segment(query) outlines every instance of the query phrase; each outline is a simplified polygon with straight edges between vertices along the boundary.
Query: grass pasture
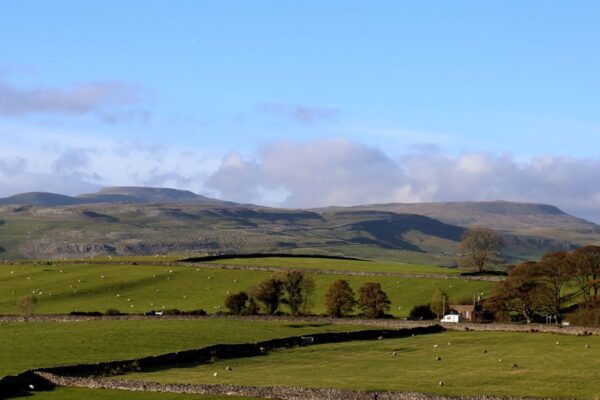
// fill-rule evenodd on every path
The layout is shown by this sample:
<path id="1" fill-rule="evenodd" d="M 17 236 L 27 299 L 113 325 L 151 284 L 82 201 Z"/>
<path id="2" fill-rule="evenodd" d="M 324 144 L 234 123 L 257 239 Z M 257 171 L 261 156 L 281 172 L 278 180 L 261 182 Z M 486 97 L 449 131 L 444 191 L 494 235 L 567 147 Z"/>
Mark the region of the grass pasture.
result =
<path id="1" fill-rule="evenodd" d="M 113 320 L 70 322 L 20 323 L 0 324 L 0 377 L 19 373 L 28 369 L 93 362 L 126 359 L 202 347 L 219 343 L 241 343 L 321 332 L 344 331 L 369 328 L 348 325 L 294 324 L 287 322 L 238 321 L 221 319 L 209 320 L 155 320 L 125 321 Z"/>
<path id="2" fill-rule="evenodd" d="M 84 399 L 89 400 L 186 400 L 260 400 L 246 397 L 228 396 L 216 396 L 183 394 L 165 393 L 141 392 L 108 390 L 98 389 L 64 388 L 58 388 L 47 392 L 33 392 L 33 396 L 28 396 L 27 399 L 40 400 L 80 400 Z"/>
<path id="3" fill-rule="evenodd" d="M 18 312 L 16 301 L 26 295 L 36 295 L 38 302 L 35 313 L 68 313 L 72 311 L 104 311 L 111 308 L 130 313 L 142 313 L 151 309 L 176 308 L 183 310 L 203 309 L 210 313 L 221 310 L 227 293 L 246 290 L 265 278 L 272 276 L 271 272 L 208 269 L 185 267 L 89 264 L 85 265 L 30 266 L 18 265 L 5 265 L 0 267 L 0 314 L 14 314 Z M 356 292 L 365 282 L 380 282 L 392 302 L 391 314 L 401 317 L 406 316 L 414 305 L 428 303 L 435 289 L 439 287 L 446 291 L 452 299 L 472 298 L 479 291 L 487 293 L 491 286 L 490 282 L 469 281 L 458 278 L 453 279 L 401 278 L 314 274 L 316 288 L 313 313 L 325 313 L 324 302 L 325 291 L 333 281 L 344 278 L 348 280 Z"/>
<path id="4" fill-rule="evenodd" d="M 277 267 L 293 269 L 316 269 L 350 271 L 383 272 L 396 273 L 419 274 L 444 274 L 455 275 L 460 273 L 460 270 L 423 264 L 382 261 L 343 260 L 337 259 L 311 258 L 266 257 L 264 258 L 236 258 L 212 261 L 211 263 L 247 266 L 254 266 Z"/>
<path id="5" fill-rule="evenodd" d="M 436 334 L 397 339 L 318 345 L 275 351 L 265 356 L 218 361 L 194 366 L 130 374 L 121 378 L 172 383 L 216 383 L 261 386 L 271 385 L 313 387 L 333 387 L 367 391 L 384 390 L 418 392 L 442 395 L 479 395 L 520 396 L 551 398 L 573 398 L 595 400 L 599 399 L 597 378 L 600 365 L 600 338 L 541 334 L 497 332 L 447 332 Z M 230 366 L 233 371 L 227 371 L 225 366 Z M 444 386 L 437 385 L 440 380 Z M 216 378 L 214 372 L 220 372 Z"/>

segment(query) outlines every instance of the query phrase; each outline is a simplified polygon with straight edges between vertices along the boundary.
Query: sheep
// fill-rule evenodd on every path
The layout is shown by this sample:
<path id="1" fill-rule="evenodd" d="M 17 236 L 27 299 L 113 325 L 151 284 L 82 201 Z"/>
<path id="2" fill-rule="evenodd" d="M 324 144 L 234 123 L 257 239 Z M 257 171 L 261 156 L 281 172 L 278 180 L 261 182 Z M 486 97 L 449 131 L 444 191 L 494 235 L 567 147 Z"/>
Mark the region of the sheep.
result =
<path id="1" fill-rule="evenodd" d="M 518 367 L 519 366 L 515 363 L 512 363 L 511 368 L 513 368 L 513 369 Z"/>
<path id="2" fill-rule="evenodd" d="M 503 359 L 501 358 L 498 360 L 501 364 L 503 361 Z"/>
<path id="3" fill-rule="evenodd" d="M 213 377 L 217 377 L 218 375 L 217 371 L 216 373 L 215 371 L 213 374 Z"/>
<path id="4" fill-rule="evenodd" d="M 433 347 L 434 348 L 438 348 L 438 344 L 434 344 Z"/>
<path id="5" fill-rule="evenodd" d="M 435 358 L 436 361 L 441 361 L 441 357 L 437 356 Z"/>
<path id="6" fill-rule="evenodd" d="M 451 344 L 451 342 L 448 342 L 449 347 Z"/>
<path id="7" fill-rule="evenodd" d="M 588 343 L 587 345 L 586 343 L 585 348 L 589 348 L 590 347 Z"/>
<path id="8" fill-rule="evenodd" d="M 232 371 L 232 368 L 229 366 L 227 366 L 226 369 L 228 371 Z"/>
<path id="9" fill-rule="evenodd" d="M 442 387 L 443 385 L 444 387 L 444 383 L 441 381 L 439 381 L 438 384 L 438 386 Z"/>
<path id="10" fill-rule="evenodd" d="M 392 354 L 392 356 L 396 356 L 397 354 L 398 353 L 394 351 Z"/>
<path id="11" fill-rule="evenodd" d="M 555 345 L 560 345 L 560 343 L 561 342 L 557 341 L 556 340 Z"/>
<path id="12" fill-rule="evenodd" d="M 487 350 L 484 349 L 482 352 L 482 354 L 487 354 Z"/>

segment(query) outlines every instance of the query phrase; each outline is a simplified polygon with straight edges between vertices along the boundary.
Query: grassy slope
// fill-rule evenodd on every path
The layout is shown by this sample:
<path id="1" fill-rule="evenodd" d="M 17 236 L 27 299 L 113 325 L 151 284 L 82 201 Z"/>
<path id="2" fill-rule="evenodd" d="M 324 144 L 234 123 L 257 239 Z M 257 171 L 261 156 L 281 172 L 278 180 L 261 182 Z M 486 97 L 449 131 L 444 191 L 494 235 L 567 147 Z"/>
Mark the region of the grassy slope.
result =
<path id="1" fill-rule="evenodd" d="M 404 273 L 421 273 L 444 274 L 458 274 L 460 270 L 427 265 L 407 263 L 379 261 L 363 261 L 309 258 L 290 258 L 268 257 L 270 258 L 234 259 L 219 260 L 212 262 L 218 264 L 247 265 L 280 267 L 289 268 L 324 269 L 333 270 L 358 271 Z"/>
<path id="2" fill-rule="evenodd" d="M 48 392 L 36 392 L 30 397 L 26 399 L 45 400 L 112 400 L 116 399 L 123 400 L 237 400 L 252 400 L 254 399 L 243 397 L 221 396 L 211 396 L 165 393 L 139 392 L 121 391 L 97 389 L 63 388 L 59 388 Z"/>
<path id="3" fill-rule="evenodd" d="M 203 383 L 228 383 L 244 385 L 268 385 L 334 387 L 362 390 L 394 390 L 456 395 L 473 395 L 532 396 L 536 397 L 598 399 L 597 371 L 600 366 L 600 337 L 568 337 L 560 335 L 495 332 L 449 332 L 441 334 L 378 341 L 331 344 L 277 351 L 267 356 L 223 361 L 190 367 L 128 375 L 126 378 L 168 382 Z M 231 366 L 234 371 L 226 372 L 225 366 Z M 218 377 L 213 376 L 214 371 L 220 371 Z M 519 368 L 510 367 L 514 361 Z M 443 387 L 438 386 L 439 381 L 445 382 Z M 441 357 L 441 361 L 436 361 L 435 356 Z"/>
<path id="4" fill-rule="evenodd" d="M 294 324 L 278 322 L 234 321 L 217 319 L 213 320 L 167 321 L 97 321 L 54 323 L 22 323 L 0 324 L 0 376 L 19 373 L 30 368 L 34 368 L 123 359 L 201 347 L 218 343 L 240 343 L 319 332 L 355 330 L 357 326 L 332 325 Z"/>
<path id="5" fill-rule="evenodd" d="M 104 311 L 110 307 L 126 312 L 142 313 L 150 309 L 173 308 L 188 310 L 202 308 L 209 312 L 218 311 L 222 306 L 228 291 L 233 292 L 247 289 L 261 280 L 273 275 L 267 272 L 231 270 L 214 270 L 179 267 L 116 265 L 34 266 L 0 266 L 0 313 L 17 313 L 16 302 L 22 296 L 35 293 L 39 301 L 36 313 L 67 313 L 73 311 Z M 424 279 L 351 276 L 347 278 L 355 290 L 366 282 L 380 282 L 392 301 L 392 314 L 405 317 L 414 305 L 429 302 L 435 289 L 440 286 L 450 295 L 451 299 L 470 298 L 479 291 L 487 292 L 492 284 L 488 282 L 467 281 L 460 279 Z M 314 312 L 324 313 L 324 295 L 331 282 L 344 277 L 336 275 L 314 275 L 316 286 Z"/>

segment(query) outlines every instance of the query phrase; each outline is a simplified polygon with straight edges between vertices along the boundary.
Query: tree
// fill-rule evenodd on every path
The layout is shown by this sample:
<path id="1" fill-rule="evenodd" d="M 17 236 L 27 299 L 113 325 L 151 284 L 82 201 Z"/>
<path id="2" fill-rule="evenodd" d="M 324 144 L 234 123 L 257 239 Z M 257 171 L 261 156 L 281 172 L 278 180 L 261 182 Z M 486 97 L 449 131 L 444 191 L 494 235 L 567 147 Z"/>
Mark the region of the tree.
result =
<path id="1" fill-rule="evenodd" d="M 433 293 L 431 301 L 430 306 L 431 311 L 439 318 L 447 313 L 450 309 L 449 304 L 449 298 L 447 294 L 441 289 L 437 288 L 435 292 Z"/>
<path id="2" fill-rule="evenodd" d="M 549 290 L 545 291 L 549 297 L 544 301 L 553 315 L 561 316 L 562 304 L 568 297 L 563 294 L 563 290 L 567 283 L 570 281 L 573 269 L 572 266 L 572 258 L 567 251 L 558 251 L 545 254 L 537 264 L 537 274 L 540 281 L 546 284 Z"/>
<path id="3" fill-rule="evenodd" d="M 242 314 L 246 307 L 246 302 L 248 301 L 249 297 L 246 292 L 242 292 L 231 294 L 226 297 L 225 301 L 225 305 L 233 314 L 238 315 Z"/>
<path id="4" fill-rule="evenodd" d="M 302 271 L 293 270 L 295 271 L 286 271 L 277 277 L 283 282 L 283 287 L 287 295 L 283 302 L 289 305 L 290 309 L 292 315 L 297 316 L 302 312 L 306 312 L 310 306 L 310 299 L 314 291 L 315 285 L 313 280 Z"/>
<path id="5" fill-rule="evenodd" d="M 366 283 L 359 288 L 359 294 L 358 305 L 366 318 L 380 318 L 384 316 L 386 311 L 389 311 L 391 302 L 389 300 L 386 293 L 381 290 L 381 285 L 378 283 Z"/>
<path id="6" fill-rule="evenodd" d="M 276 278 L 269 278 L 259 283 L 253 290 L 253 297 L 260 302 L 264 304 L 268 315 L 274 315 L 279 307 L 283 293 L 283 282 Z"/>
<path id="7" fill-rule="evenodd" d="M 332 283 L 326 294 L 326 304 L 327 312 L 333 317 L 341 317 L 352 312 L 356 302 L 355 295 L 347 280 L 340 279 Z"/>
<path id="8" fill-rule="evenodd" d="M 598 294 L 600 287 L 600 246 L 594 246 L 590 245 L 578 249 L 571 253 L 570 259 L 571 263 L 571 274 L 575 281 L 578 288 L 586 303 L 590 304 L 598 301 Z"/>
<path id="9" fill-rule="evenodd" d="M 412 308 L 409 314 L 409 320 L 429 320 L 434 319 L 435 316 L 431 309 L 429 304 L 425 304 L 423 305 L 417 305 Z"/>
<path id="10" fill-rule="evenodd" d="M 19 313 L 23 316 L 30 316 L 34 310 L 37 305 L 38 301 L 37 297 L 33 295 L 28 295 L 20 298 L 17 302 L 17 306 Z"/>
<path id="11" fill-rule="evenodd" d="M 485 267 L 490 264 L 499 260 L 499 256 L 498 251 L 501 245 L 501 238 L 493 231 L 488 229 L 476 228 L 470 228 L 463 234 L 461 244 L 461 249 L 464 254 L 461 259 L 461 265 L 470 268 L 476 268 L 479 273 L 483 272 Z"/>
<path id="12" fill-rule="evenodd" d="M 551 290 L 547 284 L 540 280 L 536 262 L 526 262 L 517 266 L 510 270 L 507 277 L 504 281 L 498 282 L 492 287 L 491 294 L 486 300 L 484 304 L 485 309 L 494 313 L 503 312 L 516 312 L 522 315 L 529 324 L 532 321 L 537 313 L 551 311 L 546 300 L 551 297 Z"/>

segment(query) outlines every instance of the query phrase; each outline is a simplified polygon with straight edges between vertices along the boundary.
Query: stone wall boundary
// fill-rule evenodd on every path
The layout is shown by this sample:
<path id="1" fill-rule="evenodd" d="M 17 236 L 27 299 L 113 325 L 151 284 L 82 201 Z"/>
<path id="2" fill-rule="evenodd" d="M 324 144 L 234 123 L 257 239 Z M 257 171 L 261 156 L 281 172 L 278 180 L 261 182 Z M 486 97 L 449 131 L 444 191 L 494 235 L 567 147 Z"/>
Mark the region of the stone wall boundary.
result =
<path id="1" fill-rule="evenodd" d="M 109 380 L 93 378 L 68 377 L 55 375 L 45 372 L 35 372 L 40 376 L 58 386 L 64 386 L 95 389 L 103 389 L 158 392 L 211 395 L 242 396 L 269 399 L 294 400 L 535 400 L 527 398 L 484 396 L 471 396 L 465 397 L 430 395 L 421 393 L 403 392 L 376 392 L 358 391 L 330 388 L 287 387 L 275 386 L 266 386 L 262 387 L 218 384 L 163 384 L 149 381 Z"/>

